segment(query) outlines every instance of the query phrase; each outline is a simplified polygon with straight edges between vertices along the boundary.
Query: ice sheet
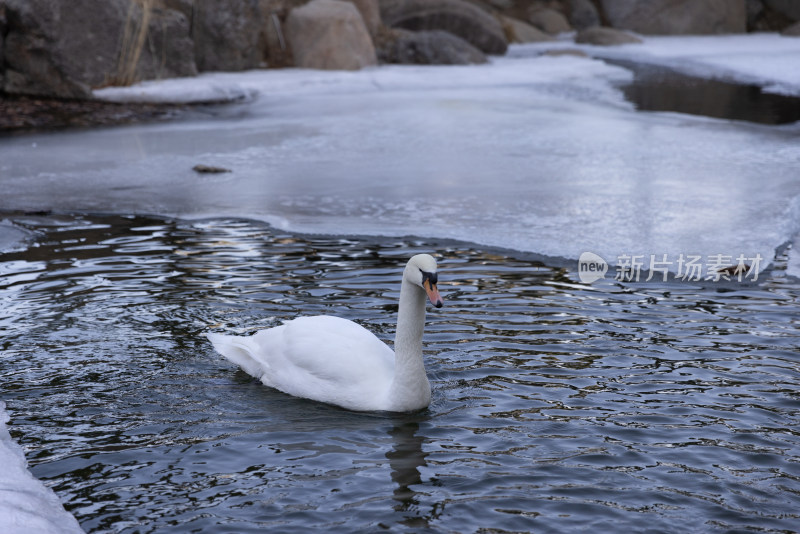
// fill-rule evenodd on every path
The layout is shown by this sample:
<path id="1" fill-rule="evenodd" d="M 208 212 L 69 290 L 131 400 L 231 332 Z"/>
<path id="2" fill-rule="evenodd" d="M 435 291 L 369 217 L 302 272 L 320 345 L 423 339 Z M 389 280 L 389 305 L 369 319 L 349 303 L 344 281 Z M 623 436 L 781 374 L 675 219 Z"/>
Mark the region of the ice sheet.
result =
<path id="1" fill-rule="evenodd" d="M 690 75 L 761 86 L 764 91 L 792 95 L 800 95 L 800 38 L 783 36 L 773 33 L 743 34 L 715 36 L 640 36 L 644 43 L 612 46 L 575 45 L 569 35 L 560 41 L 512 46 L 508 54 L 511 57 L 523 57 L 553 49 L 576 48 L 594 57 L 631 60 L 668 67 Z"/>
<path id="2" fill-rule="evenodd" d="M 614 263 L 622 255 L 687 255 L 762 256 L 765 266 L 779 246 L 797 234 L 797 217 L 791 202 L 800 192 L 796 169 L 800 160 L 799 126 L 767 127 L 674 114 L 637 113 L 614 86 L 631 74 L 593 59 L 562 57 L 500 57 L 488 65 L 464 67 L 382 67 L 358 72 L 266 71 L 204 77 L 197 82 L 223 88 L 233 84 L 251 99 L 213 119 L 13 138 L 0 141 L 0 184 L 4 189 L 2 208 L 160 214 L 187 217 L 230 216 L 259 218 L 289 230 L 311 233 L 405 235 L 452 238 L 572 260 L 589 250 Z M 199 176 L 190 169 L 199 163 L 230 168 L 232 173 Z M 157 96 L 160 87 L 187 86 L 193 79 L 146 85 Z"/>
<path id="3" fill-rule="evenodd" d="M 0 477 L 0 531 L 4 534 L 64 534 L 83 533 L 76 519 L 70 514 L 66 512 L 55 493 L 33 477 L 27 470 L 27 464 L 22 451 L 9 435 L 6 424 L 9 419 L 4 403 L 0 401 L 0 463 L 2 470 Z"/>
<path id="4" fill-rule="evenodd" d="M 0 220 L 0 253 L 7 252 L 19 249 L 24 249 L 26 240 L 31 237 L 30 233 L 7 220 Z"/>

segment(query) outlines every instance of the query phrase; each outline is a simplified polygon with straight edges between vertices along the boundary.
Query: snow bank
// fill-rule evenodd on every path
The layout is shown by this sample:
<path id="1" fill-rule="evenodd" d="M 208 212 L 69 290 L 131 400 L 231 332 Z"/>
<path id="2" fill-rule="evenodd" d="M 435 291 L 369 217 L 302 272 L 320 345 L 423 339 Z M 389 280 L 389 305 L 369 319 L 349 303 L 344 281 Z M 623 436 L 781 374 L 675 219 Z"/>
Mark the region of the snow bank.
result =
<path id="1" fill-rule="evenodd" d="M 2 470 L 0 477 L 0 531 L 4 534 L 62 534 L 83 533 L 76 519 L 64 509 L 56 494 L 33 477 L 27 469 L 27 463 L 21 449 L 11 438 L 6 426 L 9 417 L 5 410 L 5 404 L 0 401 L 0 463 Z"/>
<path id="2" fill-rule="evenodd" d="M 195 103 L 249 100 L 259 96 L 265 97 L 352 94 L 368 92 L 440 90 L 532 85 L 582 80 L 600 90 L 607 81 L 621 82 L 631 79 L 630 73 L 624 69 L 586 58 L 509 58 L 501 57 L 483 65 L 455 66 L 384 66 L 356 71 L 331 71 L 300 69 L 258 70 L 234 73 L 206 73 L 194 78 L 183 78 L 144 82 L 130 87 L 109 87 L 93 91 L 96 98 L 118 102 L 146 102 Z"/>
<path id="3" fill-rule="evenodd" d="M 571 41 L 562 41 L 511 46 L 508 56 L 521 58 L 553 49 L 580 49 L 593 57 L 626 60 L 663 66 L 697 77 L 717 79 L 761 86 L 764 91 L 789 95 L 800 95 L 800 38 L 782 36 L 773 32 L 715 36 L 641 36 L 643 43 L 608 47 L 576 44 Z"/>

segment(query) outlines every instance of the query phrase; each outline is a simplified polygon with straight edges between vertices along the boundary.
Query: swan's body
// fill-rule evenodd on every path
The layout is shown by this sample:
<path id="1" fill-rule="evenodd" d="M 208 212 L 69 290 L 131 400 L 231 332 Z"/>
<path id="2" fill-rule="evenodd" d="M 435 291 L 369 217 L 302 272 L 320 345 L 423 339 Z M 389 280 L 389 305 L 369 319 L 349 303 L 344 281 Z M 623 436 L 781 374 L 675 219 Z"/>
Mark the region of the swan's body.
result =
<path id="1" fill-rule="evenodd" d="M 430 401 L 431 392 L 422 358 L 422 337 L 424 326 L 426 293 L 432 304 L 440 308 L 442 304 L 437 287 L 436 262 L 430 255 L 412 256 L 405 269 L 402 282 L 394 351 L 367 330 L 354 322 L 333 316 L 303 317 L 286 322 L 280 326 L 260 331 L 251 337 L 244 337 L 207 334 L 217 351 L 266 385 L 292 395 L 337 405 L 351 410 L 370 411 L 411 411 L 426 407 Z"/>

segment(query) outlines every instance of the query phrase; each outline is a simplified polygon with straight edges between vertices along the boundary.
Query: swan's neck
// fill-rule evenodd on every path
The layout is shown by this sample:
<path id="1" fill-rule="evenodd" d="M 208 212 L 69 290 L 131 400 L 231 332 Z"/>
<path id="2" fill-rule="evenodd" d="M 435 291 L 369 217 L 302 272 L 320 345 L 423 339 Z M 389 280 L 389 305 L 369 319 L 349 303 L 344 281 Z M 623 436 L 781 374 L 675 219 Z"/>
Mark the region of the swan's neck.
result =
<path id="1" fill-rule="evenodd" d="M 398 317 L 394 348 L 395 352 L 395 371 L 390 396 L 394 402 L 406 402 L 410 404 L 405 409 L 414 409 L 426 406 L 430 399 L 430 388 L 425 369 L 422 356 L 422 342 L 425 320 L 425 309 L 426 295 L 422 289 L 404 280 L 401 286 Z"/>

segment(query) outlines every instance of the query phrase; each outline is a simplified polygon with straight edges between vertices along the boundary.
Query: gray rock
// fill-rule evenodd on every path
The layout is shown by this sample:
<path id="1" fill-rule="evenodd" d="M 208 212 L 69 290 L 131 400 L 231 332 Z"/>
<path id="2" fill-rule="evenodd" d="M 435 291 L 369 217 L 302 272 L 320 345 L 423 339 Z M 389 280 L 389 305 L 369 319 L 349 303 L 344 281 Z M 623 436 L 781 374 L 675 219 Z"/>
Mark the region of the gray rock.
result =
<path id="1" fill-rule="evenodd" d="M 576 35 L 575 42 L 582 44 L 589 44 L 603 46 L 610 46 L 634 43 L 642 43 L 642 40 L 635 36 L 621 30 L 599 26 L 585 29 L 581 31 Z"/>
<path id="2" fill-rule="evenodd" d="M 600 0 L 607 22 L 614 28 L 631 30 L 643 34 L 660 34 L 664 35 L 738 33 L 746 31 L 746 15 L 745 0 Z"/>
<path id="3" fill-rule="evenodd" d="M 561 13 L 553 9 L 547 8 L 534 8 L 528 14 L 528 20 L 532 25 L 549 34 L 554 35 L 561 33 L 570 31 L 571 28 L 565 16 Z"/>
<path id="4" fill-rule="evenodd" d="M 415 31 L 436 30 L 443 30 L 462 38 L 483 52 L 489 54 L 505 54 L 508 44 L 501 25 L 495 18 L 475 5 L 463 0 L 380 0 L 381 19 L 387 26 Z"/>
<path id="5" fill-rule="evenodd" d="M 770 6 L 766 5 L 764 1 L 760 0 L 746 0 L 747 26 L 748 31 L 753 32 L 779 32 L 785 29 L 792 24 L 793 20 L 788 16 L 782 12 L 774 9 Z M 777 4 L 780 8 L 780 4 Z"/>
<path id="6" fill-rule="evenodd" d="M 574 29 L 579 30 L 601 25 L 600 16 L 594 4 L 589 0 L 569 0 L 569 22 Z"/>
<path id="7" fill-rule="evenodd" d="M 784 29 L 781 33 L 781 35 L 791 37 L 800 37 L 800 22 L 797 22 Z"/>
<path id="8" fill-rule="evenodd" d="M 746 0 L 745 4 L 747 23 L 748 28 L 752 27 L 764 11 L 764 6 L 762 0 Z"/>
<path id="9" fill-rule="evenodd" d="M 457 65 L 483 63 L 487 61 L 486 56 L 479 50 L 464 40 L 450 33 L 440 30 L 414 32 L 400 29 L 393 30 L 394 38 L 383 44 L 378 51 L 379 58 L 382 63 L 435 65 Z"/>
<path id="10" fill-rule="evenodd" d="M 800 0 L 763 0 L 766 6 L 786 17 L 790 20 L 794 22 L 800 21 Z"/>
<path id="11" fill-rule="evenodd" d="M 199 71 L 237 71 L 262 67 L 264 56 L 264 44 L 263 29 L 265 22 L 258 0 L 202 0 L 194 3 L 192 34 L 196 64 Z"/>
<path id="12" fill-rule="evenodd" d="M 61 23 L 68 31 L 62 37 L 60 46 L 69 59 L 67 68 L 70 75 L 94 87 L 106 84 L 129 84 L 140 80 L 192 76 L 197 74 L 194 58 L 194 48 L 190 33 L 189 19 L 181 12 L 163 8 L 153 8 L 146 14 L 141 5 L 134 2 L 120 2 L 113 0 L 97 6 L 95 15 L 89 19 L 80 10 L 62 13 Z M 82 0 L 86 5 L 92 0 Z M 92 20 L 86 28 L 87 19 Z"/>
<path id="13" fill-rule="evenodd" d="M 65 98 L 86 98 L 91 94 L 88 85 L 71 78 L 65 70 L 65 59 L 58 47 L 56 18 L 58 6 L 48 2 L 33 0 L 7 0 L 5 4 L 7 33 L 4 42 L 4 55 L 5 67 L 3 91 L 14 94 L 44 95 Z"/>
<path id="14" fill-rule="evenodd" d="M 509 42 L 518 43 L 524 43 L 554 41 L 554 37 L 531 25 L 517 19 L 500 15 L 499 19 L 503 27 L 506 37 Z"/>
<path id="15" fill-rule="evenodd" d="M 195 0 L 160 0 L 160 1 L 164 8 L 180 12 L 185 16 L 187 20 L 192 21 L 195 13 Z"/>
<path id="16" fill-rule="evenodd" d="M 514 0 L 488 0 L 488 3 L 492 8 L 500 10 L 506 10 L 511 9 L 514 5 Z"/>
<path id="17" fill-rule="evenodd" d="M 2 88 L 10 93 L 41 95 L 69 98 L 86 98 L 90 96 L 90 87 L 116 82 L 124 74 L 129 80 L 192 75 L 196 74 L 188 21 L 184 15 L 174 10 L 158 8 L 145 13 L 139 4 L 123 0 L 74 0 L 68 3 L 57 0 L 5 0 L 7 33 L 4 45 L 6 74 Z M 144 20 L 147 24 L 140 33 Z"/>
<path id="18" fill-rule="evenodd" d="M 368 66 L 378 64 L 375 49 L 362 17 L 357 8 L 352 3 L 338 0 L 313 0 L 307 4 L 291 11 L 286 22 L 286 37 L 292 48 L 296 66 L 303 68 L 355 70 Z"/>

